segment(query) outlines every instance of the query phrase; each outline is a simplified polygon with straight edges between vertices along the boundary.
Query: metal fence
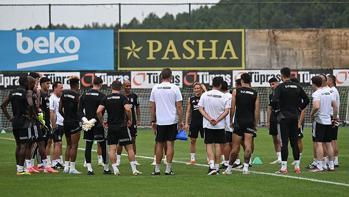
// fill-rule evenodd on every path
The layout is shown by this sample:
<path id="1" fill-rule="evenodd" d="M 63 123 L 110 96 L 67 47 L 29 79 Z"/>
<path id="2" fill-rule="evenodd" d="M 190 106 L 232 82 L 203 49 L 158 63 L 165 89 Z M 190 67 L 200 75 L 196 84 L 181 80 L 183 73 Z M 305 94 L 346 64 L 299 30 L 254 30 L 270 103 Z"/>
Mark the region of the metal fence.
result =
<path id="1" fill-rule="evenodd" d="M 38 27 L 43 28 L 68 28 L 72 27 L 79 28 L 86 26 L 93 27 L 133 28 L 133 25 L 129 25 L 134 17 L 140 22 L 147 18 L 171 19 L 168 24 L 159 24 L 154 20 L 156 24 L 151 24 L 150 20 L 145 21 L 145 25 L 156 28 L 192 28 L 247 28 L 251 29 L 272 28 L 339 28 L 348 27 L 349 22 L 346 14 L 349 10 L 349 2 L 250 2 L 236 2 L 222 1 L 219 3 L 146 3 L 136 4 L 118 3 L 96 4 L 0 4 L 0 29 L 25 29 Z M 223 18 L 228 23 L 222 23 Z M 165 14 L 171 13 L 173 17 Z M 304 20 L 298 20 L 302 16 Z M 210 17 L 214 14 L 215 17 Z"/>

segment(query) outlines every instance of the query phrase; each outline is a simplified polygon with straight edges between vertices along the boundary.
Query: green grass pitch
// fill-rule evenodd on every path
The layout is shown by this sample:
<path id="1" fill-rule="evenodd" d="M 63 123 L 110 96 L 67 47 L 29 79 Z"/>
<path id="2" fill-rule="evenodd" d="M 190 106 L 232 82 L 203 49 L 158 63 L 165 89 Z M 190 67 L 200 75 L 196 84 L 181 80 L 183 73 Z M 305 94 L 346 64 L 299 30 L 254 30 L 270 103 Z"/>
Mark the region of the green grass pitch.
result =
<path id="1" fill-rule="evenodd" d="M 87 176 L 83 163 L 84 154 L 82 150 L 78 151 L 77 169 L 83 172 L 83 175 L 51 174 L 39 174 L 28 176 L 15 176 L 14 142 L 11 134 L 0 134 L 0 196 L 61 196 L 65 195 L 74 196 L 197 196 L 322 196 L 348 196 L 349 190 L 349 128 L 341 127 L 339 132 L 340 166 L 335 172 L 315 173 L 308 172 L 304 167 L 312 160 L 311 145 L 311 134 L 309 128 L 305 130 L 304 147 L 302 162 L 302 174 L 298 176 L 292 172 L 290 165 L 292 157 L 289 161 L 289 175 L 285 177 L 276 176 L 273 174 L 280 166 L 268 164 L 275 159 L 271 137 L 264 128 L 259 129 L 258 136 L 255 141 L 255 151 L 254 156 L 259 156 L 264 163 L 260 165 L 254 165 L 250 170 L 256 172 L 249 175 L 244 175 L 240 172 L 235 170 L 232 176 L 207 176 L 207 166 L 189 166 L 182 163 L 174 163 L 175 176 L 159 176 L 155 177 L 149 176 L 153 169 L 151 165 L 152 159 L 141 157 L 137 159 L 142 165 L 138 168 L 144 174 L 136 177 L 132 176 L 129 164 L 126 157 L 122 157 L 120 170 L 121 177 L 102 175 L 102 168 L 96 165 L 96 152 L 93 152 L 92 158 L 94 166 L 95 176 Z M 153 157 L 154 139 L 153 133 L 148 129 L 140 129 L 137 144 L 137 156 Z M 189 158 L 189 142 L 177 141 L 175 145 L 175 161 L 186 162 Z M 205 150 L 203 140 L 199 139 L 197 154 L 199 164 L 206 164 Z M 79 148 L 84 148 L 84 143 L 81 139 Z M 160 170 L 164 171 L 164 165 Z"/>

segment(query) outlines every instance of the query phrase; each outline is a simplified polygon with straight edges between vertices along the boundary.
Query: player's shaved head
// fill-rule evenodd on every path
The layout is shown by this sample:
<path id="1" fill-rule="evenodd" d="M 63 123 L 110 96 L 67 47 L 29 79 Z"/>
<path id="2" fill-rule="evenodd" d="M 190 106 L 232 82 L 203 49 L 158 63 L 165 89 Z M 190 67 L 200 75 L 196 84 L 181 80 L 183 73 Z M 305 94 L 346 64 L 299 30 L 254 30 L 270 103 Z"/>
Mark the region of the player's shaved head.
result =
<path id="1" fill-rule="evenodd" d="M 114 81 L 113 81 L 111 86 L 112 88 L 112 90 L 119 91 L 120 91 L 122 87 L 122 83 L 120 81 L 116 80 Z"/>

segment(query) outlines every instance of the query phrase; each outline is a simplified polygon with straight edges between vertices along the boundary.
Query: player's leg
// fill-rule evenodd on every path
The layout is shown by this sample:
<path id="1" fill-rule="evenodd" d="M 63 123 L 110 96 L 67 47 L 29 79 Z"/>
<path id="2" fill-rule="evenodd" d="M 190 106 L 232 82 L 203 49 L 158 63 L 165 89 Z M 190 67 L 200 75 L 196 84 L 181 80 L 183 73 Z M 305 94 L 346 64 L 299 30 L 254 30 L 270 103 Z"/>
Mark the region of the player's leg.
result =
<path id="1" fill-rule="evenodd" d="M 110 170 L 109 169 L 109 162 L 107 160 L 107 149 L 106 140 L 100 140 L 102 141 L 98 141 L 98 146 L 100 147 L 101 151 L 103 166 L 103 171 L 104 169 L 103 173 L 106 174 L 111 174 Z"/>
<path id="2" fill-rule="evenodd" d="M 298 126 L 298 121 L 296 120 L 294 120 L 290 122 L 289 126 L 290 136 L 290 143 L 292 150 L 294 161 L 294 169 L 297 174 L 301 173 L 300 168 L 300 152 L 298 143 L 299 139 Z"/>
<path id="3" fill-rule="evenodd" d="M 141 172 L 137 170 L 137 167 L 135 157 L 135 153 L 134 153 L 132 141 L 130 141 L 132 142 L 124 146 L 126 151 L 127 151 L 128 156 L 128 160 L 129 160 L 133 175 L 137 176 L 138 175 L 142 174 Z"/>
<path id="4" fill-rule="evenodd" d="M 157 125 L 157 130 L 155 140 L 156 141 L 155 148 L 155 157 L 156 157 L 154 170 L 151 175 L 160 175 L 160 168 L 161 162 L 163 155 L 164 148 L 164 144 L 166 141 L 166 127 L 164 126 Z"/>
<path id="5" fill-rule="evenodd" d="M 80 174 L 82 173 L 77 170 L 76 169 L 76 161 L 78 145 L 80 138 L 80 130 L 71 134 L 71 141 L 70 154 L 70 166 L 69 173 L 72 174 Z"/>
<path id="6" fill-rule="evenodd" d="M 196 142 L 198 137 L 199 129 L 200 128 L 195 127 L 191 125 L 190 124 L 189 131 L 190 143 L 189 147 L 190 155 L 190 162 L 189 160 L 188 164 L 195 164 L 196 162 Z"/>
<path id="7" fill-rule="evenodd" d="M 207 157 L 209 161 L 208 163 L 209 163 L 208 175 L 214 175 L 218 172 L 217 171 L 215 168 L 215 163 L 214 146 L 214 132 L 210 129 L 205 128 L 205 137 L 204 141 L 206 146 L 206 149 Z"/>
<path id="8" fill-rule="evenodd" d="M 25 168 L 27 172 L 32 173 L 38 173 L 38 171 L 33 168 L 32 159 L 34 143 L 32 139 L 28 140 L 28 143 L 26 143 L 25 152 Z M 28 132 L 32 133 L 31 131 Z M 29 129 L 30 131 L 30 128 Z"/>
<path id="9" fill-rule="evenodd" d="M 66 142 L 65 159 L 64 169 L 64 173 L 69 173 L 70 167 L 70 156 L 71 146 L 72 142 L 70 133 L 66 132 L 66 127 L 64 133 L 65 131 Z"/>
<path id="10" fill-rule="evenodd" d="M 229 159 L 229 164 L 227 168 L 223 173 L 228 175 L 232 173 L 233 165 L 238 157 L 239 155 L 240 148 L 241 142 L 241 138 L 242 140 L 241 134 L 238 132 L 237 134 L 237 130 L 234 129 L 234 131 L 232 135 L 232 148 Z"/>
<path id="11" fill-rule="evenodd" d="M 16 139 L 17 139 L 16 142 L 17 147 L 16 148 L 16 154 L 17 166 L 16 164 L 17 171 L 17 175 L 29 175 L 31 174 L 24 169 L 24 168 L 26 153 L 27 144 L 29 143 L 28 132 L 28 130 L 26 129 L 17 129 L 14 134 Z"/>
<path id="12" fill-rule="evenodd" d="M 272 137 L 273 144 L 275 153 L 276 153 L 276 160 L 270 163 L 270 164 L 274 164 L 281 163 L 281 146 L 280 139 L 278 135 L 278 130 L 277 125 L 278 125 L 276 121 L 272 121 L 269 126 L 269 133 Z"/>
<path id="13" fill-rule="evenodd" d="M 113 142 L 108 141 L 109 145 L 109 157 L 110 161 L 112 164 L 113 171 L 115 175 L 120 175 L 120 172 L 117 166 L 116 161 L 116 155 L 117 145 Z"/>
<path id="14" fill-rule="evenodd" d="M 326 125 L 325 128 L 326 128 L 324 140 L 325 142 L 325 146 L 327 158 L 326 164 L 328 165 L 328 170 L 333 171 L 334 171 L 334 148 L 332 143 L 332 139 L 334 138 L 333 134 L 334 135 L 332 127 L 332 125 Z"/>
<path id="15" fill-rule="evenodd" d="M 52 158 L 52 165 L 54 169 L 59 169 L 63 168 L 63 161 L 60 160 L 60 156 L 62 155 L 62 145 L 63 127 L 58 125 L 56 129 L 54 129 L 53 136 L 53 142 L 54 144 L 53 149 L 54 147 Z"/>
<path id="16" fill-rule="evenodd" d="M 281 142 L 281 158 L 282 156 L 281 168 L 280 170 L 275 173 L 278 173 L 284 174 L 288 173 L 287 165 L 288 153 L 288 144 L 290 132 L 289 125 L 289 120 L 284 119 L 282 120 L 281 120 L 278 126 L 279 127 Z"/>
<path id="17" fill-rule="evenodd" d="M 338 127 L 336 124 L 333 128 L 332 126 L 333 137 L 331 142 L 332 144 L 332 146 L 334 150 L 334 165 L 335 167 L 339 167 L 339 161 L 338 157 L 339 153 L 339 149 L 337 143 L 338 131 Z"/>
<path id="18" fill-rule="evenodd" d="M 316 123 L 314 127 L 312 128 L 314 129 L 313 133 L 315 145 L 316 151 L 315 149 L 316 157 L 316 167 L 311 171 L 314 172 L 318 172 L 323 171 L 323 167 L 325 162 L 323 158 L 324 156 L 323 144 L 324 138 L 325 133 L 323 125 Z"/>
<path id="19" fill-rule="evenodd" d="M 121 162 L 121 156 L 123 148 L 123 146 L 117 146 L 116 159 L 117 157 L 117 166 L 120 166 Z"/>
<path id="20" fill-rule="evenodd" d="M 93 143 L 94 142 L 90 140 L 86 140 L 85 143 L 85 158 L 87 170 L 88 170 L 87 175 L 94 175 L 94 174 L 91 162 L 91 154 Z"/>
<path id="21" fill-rule="evenodd" d="M 244 155 L 243 174 L 247 174 L 249 173 L 248 170 L 249 165 L 252 153 L 253 141 L 253 134 L 249 133 L 245 133 L 244 136 L 244 142 L 245 146 Z"/>
<path id="22" fill-rule="evenodd" d="M 174 145 L 176 138 L 176 136 L 178 132 L 177 128 L 177 124 L 175 124 L 167 126 L 167 131 L 165 139 L 166 140 L 165 144 L 166 148 L 166 159 L 167 163 L 166 164 L 165 175 L 174 175 L 174 173 L 172 167 L 172 162 L 174 155 Z"/>
<path id="23" fill-rule="evenodd" d="M 97 158 L 98 164 L 99 166 L 103 165 L 103 163 L 102 150 L 100 144 L 98 144 L 97 149 Z"/>

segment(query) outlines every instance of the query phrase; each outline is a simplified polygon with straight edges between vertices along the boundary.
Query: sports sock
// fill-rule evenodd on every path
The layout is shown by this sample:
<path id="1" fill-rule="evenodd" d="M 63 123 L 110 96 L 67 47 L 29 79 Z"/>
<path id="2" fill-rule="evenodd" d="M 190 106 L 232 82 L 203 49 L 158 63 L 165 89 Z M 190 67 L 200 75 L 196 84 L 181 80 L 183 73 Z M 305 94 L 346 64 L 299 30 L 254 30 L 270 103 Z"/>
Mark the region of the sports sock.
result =
<path id="1" fill-rule="evenodd" d="M 323 170 L 323 161 L 319 160 L 318 162 L 317 160 L 317 165 L 316 165 L 318 169 Z"/>
<path id="2" fill-rule="evenodd" d="M 244 163 L 243 166 L 243 168 L 248 170 L 249 164 L 250 163 Z"/>
<path id="3" fill-rule="evenodd" d="M 332 169 L 334 168 L 334 161 L 331 161 L 331 160 L 327 163 L 329 164 L 329 168 Z"/>
<path id="4" fill-rule="evenodd" d="M 117 159 L 117 163 L 120 163 L 121 161 L 121 155 L 117 154 L 116 159 Z"/>
<path id="5" fill-rule="evenodd" d="M 133 172 L 137 170 L 136 165 L 136 161 L 131 161 L 130 164 L 132 171 Z"/>
<path id="6" fill-rule="evenodd" d="M 52 156 L 48 155 L 47 156 L 48 163 L 51 163 L 51 157 Z"/>
<path id="7" fill-rule="evenodd" d="M 169 173 L 172 169 L 172 163 L 168 163 L 166 164 L 166 168 L 165 172 Z"/>
<path id="8" fill-rule="evenodd" d="M 278 162 L 279 161 L 281 161 L 281 152 L 276 152 Z"/>
<path id="9" fill-rule="evenodd" d="M 45 168 L 48 167 L 48 159 L 44 159 L 42 160 L 43 164 L 43 165 Z"/>
<path id="10" fill-rule="evenodd" d="M 102 159 L 102 155 L 98 155 L 98 163 L 102 162 L 103 158 Z"/>
<path id="11" fill-rule="evenodd" d="M 238 165 L 242 164 L 241 163 L 240 159 L 236 159 L 234 163 Z"/>
<path id="12" fill-rule="evenodd" d="M 160 164 L 156 164 L 155 167 L 154 171 L 156 172 L 160 172 Z"/>
<path id="13" fill-rule="evenodd" d="M 32 167 L 30 158 L 28 161 L 26 158 L 25 163 L 27 169 L 31 167 Z"/>
<path id="14" fill-rule="evenodd" d="M 221 155 L 221 160 L 224 161 L 225 160 L 225 156 L 223 155 Z"/>
<path id="15" fill-rule="evenodd" d="M 281 170 L 284 170 L 282 171 L 287 170 L 287 161 L 282 161 L 281 164 Z"/>
<path id="16" fill-rule="evenodd" d="M 59 163 L 62 164 L 63 164 L 63 157 L 64 156 L 60 155 Z"/>
<path id="17" fill-rule="evenodd" d="M 33 159 L 29 160 L 31 161 L 31 166 L 32 168 L 35 164 L 35 159 Z"/>
<path id="18" fill-rule="evenodd" d="M 196 161 L 196 153 L 190 153 L 191 159 L 191 161 Z"/>
<path id="19" fill-rule="evenodd" d="M 93 171 L 91 163 L 86 163 L 86 168 L 87 166 L 88 171 L 92 172 Z M 73 162 L 72 161 L 72 163 L 73 163 Z"/>
<path id="20" fill-rule="evenodd" d="M 118 171 L 119 171 L 119 170 L 116 163 L 113 163 L 112 166 L 114 173 Z"/>
<path id="21" fill-rule="evenodd" d="M 339 163 L 339 161 L 338 156 L 335 156 L 334 163 L 336 165 L 340 164 Z"/>
<path id="22" fill-rule="evenodd" d="M 294 167 L 297 168 L 301 167 L 300 166 L 300 160 L 296 160 L 294 161 L 295 163 Z"/>
<path id="23" fill-rule="evenodd" d="M 68 169 L 70 166 L 70 162 L 69 161 L 65 161 L 64 164 L 64 169 Z"/>
<path id="24" fill-rule="evenodd" d="M 70 168 L 71 170 L 75 170 L 75 162 L 70 162 Z"/>
<path id="25" fill-rule="evenodd" d="M 109 165 L 108 164 L 105 164 L 103 165 L 104 171 L 109 171 Z"/>
<path id="26" fill-rule="evenodd" d="M 229 164 L 226 170 L 229 171 L 233 170 L 232 169 L 232 165 Z"/>
<path id="27" fill-rule="evenodd" d="M 215 164 L 214 167 L 215 170 L 219 171 L 219 164 Z"/>
<path id="28" fill-rule="evenodd" d="M 214 160 L 209 160 L 209 163 L 210 169 L 215 169 Z"/>
<path id="29" fill-rule="evenodd" d="M 24 171 L 24 167 L 19 165 L 16 165 L 17 171 L 18 172 L 23 172 Z"/>

